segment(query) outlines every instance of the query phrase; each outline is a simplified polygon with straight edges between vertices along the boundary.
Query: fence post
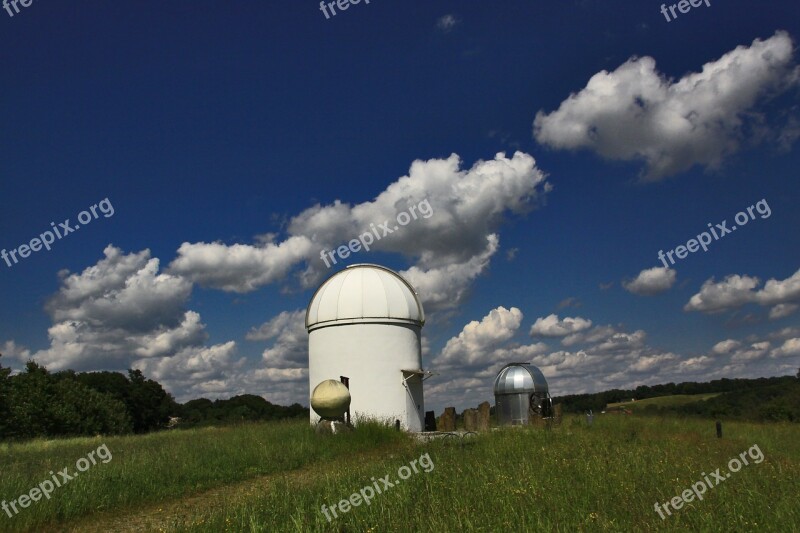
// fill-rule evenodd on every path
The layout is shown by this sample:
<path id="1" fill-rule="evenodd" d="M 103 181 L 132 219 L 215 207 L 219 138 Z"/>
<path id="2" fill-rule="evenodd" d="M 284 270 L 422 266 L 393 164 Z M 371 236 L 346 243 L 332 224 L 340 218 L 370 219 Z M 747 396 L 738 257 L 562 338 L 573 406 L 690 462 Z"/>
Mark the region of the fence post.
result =
<path id="1" fill-rule="evenodd" d="M 722 438 L 722 425 L 721 421 L 716 421 L 716 430 L 717 436 L 718 438 Z"/>

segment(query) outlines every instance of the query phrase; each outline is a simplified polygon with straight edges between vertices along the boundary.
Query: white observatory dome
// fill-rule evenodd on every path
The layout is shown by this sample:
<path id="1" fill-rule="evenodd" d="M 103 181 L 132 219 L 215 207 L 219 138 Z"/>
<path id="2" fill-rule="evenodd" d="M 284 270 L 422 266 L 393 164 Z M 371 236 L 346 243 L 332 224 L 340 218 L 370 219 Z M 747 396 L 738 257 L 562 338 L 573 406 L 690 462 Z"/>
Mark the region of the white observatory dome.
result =
<path id="1" fill-rule="evenodd" d="M 354 419 L 369 418 L 399 423 L 402 427 L 411 431 L 422 431 L 424 412 L 423 379 L 429 374 L 422 369 L 421 330 L 425 321 L 423 308 L 414 288 L 397 273 L 382 266 L 370 264 L 356 264 L 341 270 L 322 283 L 311 299 L 307 310 L 305 324 L 309 334 L 309 389 L 326 380 L 338 380 L 346 383 L 350 393 L 350 414 Z M 313 425 L 321 418 L 312 409 L 309 419 Z"/>
<path id="2" fill-rule="evenodd" d="M 425 320 L 423 308 L 417 294 L 405 279 L 390 269 L 375 264 L 355 264 L 348 267 L 332 276 L 317 289 L 307 310 L 305 326 L 309 331 L 331 325 L 377 322 L 396 322 L 423 325 Z"/>

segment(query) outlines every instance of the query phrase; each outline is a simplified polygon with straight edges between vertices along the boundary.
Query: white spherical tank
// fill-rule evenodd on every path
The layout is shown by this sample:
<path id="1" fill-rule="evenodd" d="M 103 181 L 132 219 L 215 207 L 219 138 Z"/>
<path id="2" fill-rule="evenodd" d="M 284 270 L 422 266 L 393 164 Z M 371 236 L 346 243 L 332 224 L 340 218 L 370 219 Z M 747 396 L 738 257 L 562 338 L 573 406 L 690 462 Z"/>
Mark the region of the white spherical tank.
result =
<path id="1" fill-rule="evenodd" d="M 341 418 L 345 413 L 350 405 L 351 399 L 350 393 L 346 386 L 339 381 L 329 379 L 320 383 L 313 389 L 310 400 L 311 407 L 322 419 L 335 420 Z"/>
<path id="2" fill-rule="evenodd" d="M 349 378 L 351 418 L 356 423 L 359 417 L 375 418 L 392 422 L 399 420 L 402 427 L 411 431 L 422 431 L 424 418 L 423 377 L 421 354 L 421 329 L 425 320 L 422 305 L 413 287 L 397 273 L 385 267 L 369 264 L 359 264 L 350 266 L 330 277 L 317 289 L 307 309 L 306 326 L 309 332 L 309 383 L 311 388 L 328 379 L 339 380 L 343 376 Z M 312 409 L 310 416 L 313 425 L 320 419 Z"/>

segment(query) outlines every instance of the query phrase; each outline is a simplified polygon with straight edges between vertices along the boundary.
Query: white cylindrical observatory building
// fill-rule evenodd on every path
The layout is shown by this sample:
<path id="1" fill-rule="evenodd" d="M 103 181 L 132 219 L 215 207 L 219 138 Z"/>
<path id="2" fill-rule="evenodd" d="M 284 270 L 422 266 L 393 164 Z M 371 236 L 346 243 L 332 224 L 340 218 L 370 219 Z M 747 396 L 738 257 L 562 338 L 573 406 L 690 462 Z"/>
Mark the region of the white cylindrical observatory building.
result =
<path id="1" fill-rule="evenodd" d="M 424 375 L 421 358 L 421 329 L 425 320 L 423 308 L 414 288 L 397 273 L 387 268 L 371 264 L 355 264 L 329 277 L 316 291 L 307 309 L 305 326 L 309 333 L 309 384 L 311 390 L 324 380 L 348 377 L 351 397 L 350 412 L 355 421 L 360 416 L 392 421 L 399 420 L 402 427 L 411 431 L 423 431 L 424 407 L 422 382 Z M 311 409 L 311 423 L 315 424 L 320 417 Z"/>

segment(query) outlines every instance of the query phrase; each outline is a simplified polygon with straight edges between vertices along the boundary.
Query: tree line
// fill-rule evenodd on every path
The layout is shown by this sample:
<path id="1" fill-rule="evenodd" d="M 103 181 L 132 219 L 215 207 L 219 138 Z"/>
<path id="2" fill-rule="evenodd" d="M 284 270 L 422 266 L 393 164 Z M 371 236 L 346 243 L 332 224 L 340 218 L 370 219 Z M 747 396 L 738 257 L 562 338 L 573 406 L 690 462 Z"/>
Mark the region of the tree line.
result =
<path id="1" fill-rule="evenodd" d="M 617 389 L 591 394 L 566 395 L 554 398 L 554 402 L 561 403 L 564 412 L 581 413 L 591 410 L 597 412 L 605 409 L 607 404 L 628 401 L 632 399 L 641 400 L 660 396 L 722 393 L 714 398 L 678 406 L 662 406 L 650 405 L 643 409 L 644 413 L 671 413 L 735 419 L 785 421 L 800 421 L 800 369 L 796 376 L 785 376 L 766 378 L 744 379 L 729 379 L 725 378 L 704 383 L 688 382 L 639 387 L 629 390 Z"/>
<path id="2" fill-rule="evenodd" d="M 185 427 L 262 420 L 270 420 L 308 416 L 308 409 L 296 403 L 288 407 L 272 404 L 260 396 L 243 395 L 224 400 L 213 401 L 203 398 L 180 404 L 155 380 L 148 379 L 138 370 L 128 370 L 127 375 L 110 371 L 78 373 L 72 370 L 53 372 L 30 360 L 22 372 L 12 375 L 11 369 L 0 366 L 0 439 L 26 439 L 38 437 L 63 437 L 144 433 L 163 429 L 180 419 L 176 427 Z"/>
<path id="3" fill-rule="evenodd" d="M 727 392 L 706 400 L 694 402 L 683 405 L 666 406 L 648 405 L 642 410 L 646 414 L 669 414 L 688 415 L 736 420 L 775 421 L 800 422 L 800 379 L 793 379 L 780 383 L 759 387 Z"/>

